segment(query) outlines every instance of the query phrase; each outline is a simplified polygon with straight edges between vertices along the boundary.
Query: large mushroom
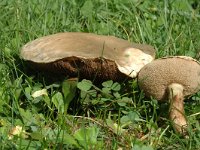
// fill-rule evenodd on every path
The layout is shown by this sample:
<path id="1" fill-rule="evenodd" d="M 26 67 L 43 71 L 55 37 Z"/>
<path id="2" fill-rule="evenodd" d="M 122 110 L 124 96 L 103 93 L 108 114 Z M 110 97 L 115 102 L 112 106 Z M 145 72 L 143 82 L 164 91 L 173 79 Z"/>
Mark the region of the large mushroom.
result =
<path id="1" fill-rule="evenodd" d="M 184 97 L 194 94 L 200 90 L 200 63 L 194 59 L 190 57 L 182 56 L 173 57 L 163 58 L 155 60 L 143 67 L 140 71 L 138 75 L 138 82 L 139 86 L 144 92 L 147 97 L 152 97 L 160 101 L 168 100 L 170 104 L 169 111 L 169 117 L 172 122 L 173 126 L 175 130 L 183 135 L 186 135 L 187 122 L 184 111 Z"/>
<path id="2" fill-rule="evenodd" d="M 21 57 L 25 60 L 29 62 L 33 68 L 58 75 L 62 75 L 70 77 L 78 77 L 89 79 L 106 80 L 123 80 L 128 77 L 129 78 L 134 78 L 142 67 L 153 60 L 155 57 L 155 51 L 152 46 L 141 44 L 137 44 L 128 42 L 128 41 L 111 36 L 96 35 L 91 33 L 67 32 L 65 33 L 59 33 L 39 38 L 26 44 L 21 51 Z"/>

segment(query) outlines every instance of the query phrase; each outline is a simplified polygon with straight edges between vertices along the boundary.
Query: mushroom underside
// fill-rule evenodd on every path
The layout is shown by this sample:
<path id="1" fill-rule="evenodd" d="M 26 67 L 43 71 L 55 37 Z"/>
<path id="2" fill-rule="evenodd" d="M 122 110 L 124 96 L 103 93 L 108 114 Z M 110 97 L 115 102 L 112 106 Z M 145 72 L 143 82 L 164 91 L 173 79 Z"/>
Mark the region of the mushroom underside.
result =
<path id="1" fill-rule="evenodd" d="M 97 82 L 102 82 L 107 80 L 120 81 L 130 80 L 132 78 L 120 72 L 115 62 L 107 59 L 102 58 L 86 59 L 74 57 L 69 57 L 67 58 L 61 59 L 53 62 L 47 63 L 36 63 L 31 61 L 27 61 L 34 70 L 45 73 L 46 75 L 50 77 L 71 78 L 77 77 L 81 79 L 88 79 Z"/>

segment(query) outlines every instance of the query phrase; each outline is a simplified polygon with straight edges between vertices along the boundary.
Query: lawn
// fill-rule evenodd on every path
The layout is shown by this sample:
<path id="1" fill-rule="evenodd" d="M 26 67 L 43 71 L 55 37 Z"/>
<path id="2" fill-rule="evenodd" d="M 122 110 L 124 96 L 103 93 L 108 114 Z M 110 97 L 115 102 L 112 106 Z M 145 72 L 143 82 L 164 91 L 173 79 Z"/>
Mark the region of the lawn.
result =
<path id="1" fill-rule="evenodd" d="M 151 44 L 156 50 L 156 57 L 159 58 L 164 56 L 179 55 L 185 55 L 200 60 L 200 4 L 198 0 L 166 0 L 162 1 L 158 0 L 82 0 L 1 0 L 0 3 L 0 115 L 0 149 L 103 149 L 113 149 L 120 150 L 124 149 L 141 150 L 174 150 L 196 150 L 200 148 L 200 92 L 190 97 L 185 100 L 185 110 L 188 122 L 189 138 L 185 138 L 180 135 L 175 133 L 168 118 L 168 103 L 158 103 L 157 100 L 146 98 L 143 92 L 138 88 L 136 79 L 126 83 L 121 83 L 110 81 L 106 81 L 97 87 L 88 80 L 82 80 L 77 83 L 71 84 L 67 80 L 61 81 L 60 80 L 50 81 L 40 73 L 30 71 L 26 63 L 21 59 L 19 55 L 21 47 L 27 42 L 42 36 L 60 32 L 66 32 L 70 31 L 79 32 L 88 32 L 105 35 L 111 35 L 128 40 L 132 42 Z"/>

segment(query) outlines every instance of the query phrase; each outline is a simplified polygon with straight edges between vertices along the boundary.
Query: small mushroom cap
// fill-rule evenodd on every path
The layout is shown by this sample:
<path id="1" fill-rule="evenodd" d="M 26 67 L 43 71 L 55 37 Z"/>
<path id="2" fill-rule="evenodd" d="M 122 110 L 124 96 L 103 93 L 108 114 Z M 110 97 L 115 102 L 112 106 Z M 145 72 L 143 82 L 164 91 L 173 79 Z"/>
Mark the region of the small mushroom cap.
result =
<path id="1" fill-rule="evenodd" d="M 119 71 L 130 77 L 136 77 L 137 74 L 142 67 L 153 60 L 155 57 L 155 51 L 152 46 L 147 45 L 131 43 L 125 40 L 110 36 L 97 35 L 90 33 L 68 32 L 64 33 L 60 33 L 39 38 L 26 44 L 21 51 L 21 57 L 25 60 L 30 61 L 34 63 L 38 63 L 46 64 L 54 62 L 63 59 L 74 57 L 82 59 L 87 59 L 104 58 L 115 62 L 117 66 Z"/>
<path id="2" fill-rule="evenodd" d="M 179 56 L 175 57 L 168 57 L 155 60 L 143 67 L 140 71 L 138 75 L 138 82 L 139 86 L 144 92 L 147 97 L 152 97 L 158 100 L 166 100 L 168 95 L 167 90 L 168 86 L 174 83 L 176 83 L 182 85 L 184 89 L 183 92 L 183 96 L 188 96 L 193 94 L 199 91 L 200 89 L 200 65 L 197 61 L 190 57 L 183 56 Z"/>

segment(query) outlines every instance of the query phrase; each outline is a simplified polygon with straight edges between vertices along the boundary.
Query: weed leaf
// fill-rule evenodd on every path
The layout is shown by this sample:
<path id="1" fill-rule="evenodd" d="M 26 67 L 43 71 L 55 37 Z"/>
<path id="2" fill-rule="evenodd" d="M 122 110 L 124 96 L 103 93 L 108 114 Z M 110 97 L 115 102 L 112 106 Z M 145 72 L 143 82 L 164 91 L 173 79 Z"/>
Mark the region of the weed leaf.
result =
<path id="1" fill-rule="evenodd" d="M 87 91 L 91 89 L 92 85 L 93 85 L 91 81 L 89 80 L 83 79 L 85 80 L 83 80 L 77 84 L 77 87 L 82 91 Z"/>
<path id="2" fill-rule="evenodd" d="M 59 113 L 64 113 L 64 103 L 62 94 L 59 92 L 57 92 L 57 93 L 53 95 L 52 100 L 53 103 L 58 110 Z"/>

